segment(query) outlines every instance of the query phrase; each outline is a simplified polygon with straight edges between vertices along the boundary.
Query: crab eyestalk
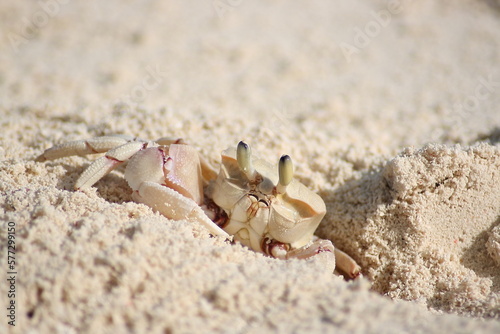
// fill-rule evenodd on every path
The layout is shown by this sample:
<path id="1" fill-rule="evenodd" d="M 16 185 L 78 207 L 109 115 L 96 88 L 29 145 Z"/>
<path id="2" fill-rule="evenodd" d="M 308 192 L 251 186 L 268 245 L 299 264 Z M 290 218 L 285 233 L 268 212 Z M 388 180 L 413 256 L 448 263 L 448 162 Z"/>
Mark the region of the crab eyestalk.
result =
<path id="1" fill-rule="evenodd" d="M 279 180 L 276 189 L 278 193 L 282 194 L 286 193 L 286 189 L 288 185 L 289 185 L 293 178 L 293 164 L 291 159 L 288 155 L 284 155 L 280 158 L 278 168 L 279 176 Z"/>
<path id="2" fill-rule="evenodd" d="M 237 149 L 237 158 L 238 164 L 240 168 L 251 181 L 255 178 L 255 170 L 252 164 L 251 155 L 251 151 L 250 146 L 242 141 L 241 140 L 238 144 Z"/>

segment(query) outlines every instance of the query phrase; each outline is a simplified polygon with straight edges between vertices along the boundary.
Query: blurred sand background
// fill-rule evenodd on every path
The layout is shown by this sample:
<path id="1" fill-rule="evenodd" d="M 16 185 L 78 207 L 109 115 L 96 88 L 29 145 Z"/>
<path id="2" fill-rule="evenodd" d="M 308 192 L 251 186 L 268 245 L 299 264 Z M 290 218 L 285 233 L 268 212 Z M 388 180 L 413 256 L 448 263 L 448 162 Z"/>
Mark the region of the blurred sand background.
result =
<path id="1" fill-rule="evenodd" d="M 6 277 L 7 221 L 16 223 L 16 327 L 9 326 L 3 315 L 0 332 L 24 333 L 135 332 L 168 333 L 356 332 L 391 333 L 413 332 L 500 333 L 500 5 L 498 1 L 279 1 L 250 0 L 192 1 L 40 1 L 0 1 L 0 175 L 1 269 Z M 92 157 L 73 157 L 42 163 L 32 161 L 45 149 L 60 142 L 110 134 L 125 134 L 151 139 L 167 136 L 185 137 L 216 167 L 222 150 L 245 139 L 257 154 L 272 162 L 287 153 L 294 161 L 297 178 L 322 196 L 329 210 L 317 233 L 354 257 L 363 268 L 363 279 L 348 283 L 326 271 L 318 260 L 278 261 L 212 236 L 198 224 L 168 220 L 145 206 L 131 202 L 131 192 L 119 168 L 88 190 L 76 193 L 71 187 Z M 2 278 L 0 292 L 4 314 L 9 287 Z"/>

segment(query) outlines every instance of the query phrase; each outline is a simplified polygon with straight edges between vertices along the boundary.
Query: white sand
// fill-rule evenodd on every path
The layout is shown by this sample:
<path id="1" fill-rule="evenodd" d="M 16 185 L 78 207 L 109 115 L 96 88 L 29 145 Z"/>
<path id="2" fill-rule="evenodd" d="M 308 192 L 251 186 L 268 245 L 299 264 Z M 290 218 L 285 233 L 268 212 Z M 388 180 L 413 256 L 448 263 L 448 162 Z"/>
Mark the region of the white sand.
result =
<path id="1" fill-rule="evenodd" d="M 496 1 L 402 1 L 400 10 L 377 20 L 375 13 L 392 9 L 385 1 L 309 2 L 241 0 L 222 15 L 210 1 L 161 2 L 86 1 L 80 2 L 49 0 L 37 2 L 2 2 L 0 70 L 0 168 L 1 270 L 6 274 L 7 221 L 16 223 L 16 327 L 9 326 L 4 315 L 0 324 L 0 332 L 140 332 L 188 333 L 199 332 L 253 333 L 274 332 L 484 332 L 499 333 L 500 322 L 500 10 Z M 183 136 L 216 166 L 221 151 L 244 138 L 263 157 L 273 162 L 286 152 L 295 162 L 297 178 L 323 197 L 329 211 L 317 232 L 353 256 L 363 268 L 364 279 L 347 283 L 321 267 L 321 260 L 278 261 L 212 236 L 198 224 L 168 220 L 143 205 L 133 203 L 121 168 L 105 177 L 89 190 L 75 193 L 71 187 L 90 159 L 78 156 L 38 164 L 32 160 L 45 149 L 60 142 L 117 133 L 153 139 L 164 136 Z M 8 285 L 0 283 L 1 308 L 7 308 Z"/>

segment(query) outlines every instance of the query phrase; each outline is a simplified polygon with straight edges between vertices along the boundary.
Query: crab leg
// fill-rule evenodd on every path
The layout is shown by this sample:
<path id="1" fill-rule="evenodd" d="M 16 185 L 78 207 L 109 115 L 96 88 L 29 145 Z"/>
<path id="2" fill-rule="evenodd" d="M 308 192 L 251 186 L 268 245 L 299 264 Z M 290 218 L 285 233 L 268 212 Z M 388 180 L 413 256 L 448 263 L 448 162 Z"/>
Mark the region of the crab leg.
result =
<path id="1" fill-rule="evenodd" d="M 173 144 L 182 144 L 187 145 L 185 141 L 181 138 L 167 137 L 163 137 L 158 139 L 154 141 L 160 145 L 165 145 L 167 146 Z"/>
<path id="2" fill-rule="evenodd" d="M 349 278 L 353 279 L 359 276 L 361 269 L 359 265 L 348 255 L 340 250 L 334 247 L 330 240 L 320 239 L 315 237 L 313 242 L 308 246 L 293 250 L 289 251 L 286 255 L 286 258 L 297 258 L 302 259 L 309 258 L 323 252 L 329 252 L 333 254 L 335 258 L 336 269 L 343 273 Z"/>
<path id="3" fill-rule="evenodd" d="M 91 186 L 114 169 L 123 163 L 136 153 L 149 145 L 145 142 L 133 141 L 124 144 L 108 151 L 103 157 L 97 159 L 88 166 L 75 183 L 74 188 L 77 190 L 90 187 Z"/>
<path id="4" fill-rule="evenodd" d="M 336 262 L 337 269 L 340 269 L 341 272 L 346 274 L 348 277 L 353 279 L 359 276 L 361 271 L 361 267 L 346 253 L 336 248 L 335 247 L 334 251 Z"/>
<path id="5" fill-rule="evenodd" d="M 36 161 L 41 162 L 69 156 L 102 153 L 106 152 L 116 147 L 135 140 L 134 137 L 117 135 L 118 136 L 105 136 L 82 140 L 72 141 L 60 144 L 45 150 L 40 156 L 36 158 Z"/>

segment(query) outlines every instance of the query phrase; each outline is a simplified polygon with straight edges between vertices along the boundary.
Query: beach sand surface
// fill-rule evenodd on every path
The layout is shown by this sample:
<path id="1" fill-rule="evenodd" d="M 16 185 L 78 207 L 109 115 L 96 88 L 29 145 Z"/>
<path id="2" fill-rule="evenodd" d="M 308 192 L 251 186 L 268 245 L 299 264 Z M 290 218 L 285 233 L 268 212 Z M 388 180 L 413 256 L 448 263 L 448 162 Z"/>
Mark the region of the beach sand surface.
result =
<path id="1" fill-rule="evenodd" d="M 373 333 L 500 333 L 500 7 L 498 1 L 351 1 L 347 2 L 263 0 L 219 1 L 44 1 L 2 2 L 0 52 L 0 265 L 4 278 L 15 272 L 12 282 L 0 284 L 2 314 L 1 333 L 143 333 L 322 333 L 326 332 Z M 292 156 L 296 178 L 324 199 L 328 212 L 315 233 L 351 255 L 362 267 L 362 278 L 348 282 L 332 273 L 322 254 L 307 260 L 276 260 L 209 233 L 199 222 L 173 221 L 132 200 L 132 191 L 123 177 L 124 168 L 119 167 L 87 190 L 73 191 L 74 182 L 96 156 L 73 156 L 45 162 L 34 162 L 45 149 L 62 142 L 119 133 L 153 140 L 164 136 L 185 138 L 217 170 L 221 152 L 244 139 L 258 156 L 275 164 L 283 153 Z M 15 264 L 8 265 L 9 227 L 15 227 Z M 9 302 L 15 305 L 15 327 L 8 324 Z"/>

